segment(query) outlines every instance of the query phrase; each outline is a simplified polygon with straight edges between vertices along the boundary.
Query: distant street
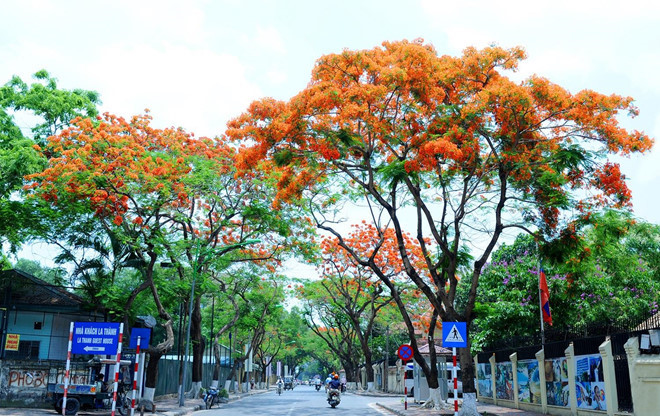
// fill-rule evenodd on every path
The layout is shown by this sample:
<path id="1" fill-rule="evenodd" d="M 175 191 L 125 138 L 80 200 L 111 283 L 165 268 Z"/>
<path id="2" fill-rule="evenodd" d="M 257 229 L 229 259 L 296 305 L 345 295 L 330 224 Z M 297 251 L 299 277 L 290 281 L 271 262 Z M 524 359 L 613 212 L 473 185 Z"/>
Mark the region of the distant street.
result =
<path id="1" fill-rule="evenodd" d="M 232 416 L 262 415 L 267 416 L 288 416 L 295 415 L 299 416 L 316 415 L 364 415 L 368 416 L 391 415 L 391 413 L 381 409 L 374 404 L 377 398 L 346 393 L 342 395 L 341 403 L 334 409 L 327 404 L 324 388 L 317 392 L 313 386 L 298 386 L 292 391 L 286 390 L 279 397 L 274 390 L 264 394 L 253 395 L 228 404 L 222 404 L 220 408 L 195 412 L 194 415 L 205 416 L 223 415 Z"/>

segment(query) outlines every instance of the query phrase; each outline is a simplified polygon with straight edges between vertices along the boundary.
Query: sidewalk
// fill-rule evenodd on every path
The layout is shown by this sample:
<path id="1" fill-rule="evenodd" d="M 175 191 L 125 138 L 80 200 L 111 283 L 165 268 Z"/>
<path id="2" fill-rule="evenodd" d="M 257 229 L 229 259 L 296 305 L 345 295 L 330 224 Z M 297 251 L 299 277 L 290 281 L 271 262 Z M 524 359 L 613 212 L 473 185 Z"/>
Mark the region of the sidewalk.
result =
<path id="1" fill-rule="evenodd" d="M 159 397 L 155 399 L 156 408 L 155 412 L 145 410 L 143 415 L 154 416 L 179 416 L 189 414 L 205 408 L 204 403 L 201 399 L 185 399 L 185 405 L 180 408 L 177 394 Z M 0 408 L 0 416 L 52 416 L 57 415 L 52 407 L 47 408 Z M 80 416 L 111 416 L 111 410 L 103 409 L 105 410 L 80 410 L 77 415 Z M 238 400 L 249 395 L 265 393 L 268 391 L 264 389 L 262 390 L 253 390 L 247 393 L 229 394 L 229 402 Z M 139 408 L 135 408 L 135 415 L 140 415 Z M 222 407 L 221 403 L 218 408 Z M 119 415 L 118 411 L 115 415 Z"/>
<path id="2" fill-rule="evenodd" d="M 422 408 L 421 404 L 413 402 L 412 397 L 408 397 L 408 406 L 406 411 L 402 394 L 395 395 L 378 392 L 358 392 L 354 391 L 350 393 L 369 396 L 377 397 L 377 405 L 399 416 L 411 416 L 454 415 L 454 402 L 452 398 L 448 399 L 443 410 L 438 411 L 433 409 Z M 531 412 L 483 403 L 477 403 L 477 411 L 483 416 L 491 415 L 504 416 L 545 416 L 541 413 Z M 461 401 L 459 397 L 459 411 Z"/>

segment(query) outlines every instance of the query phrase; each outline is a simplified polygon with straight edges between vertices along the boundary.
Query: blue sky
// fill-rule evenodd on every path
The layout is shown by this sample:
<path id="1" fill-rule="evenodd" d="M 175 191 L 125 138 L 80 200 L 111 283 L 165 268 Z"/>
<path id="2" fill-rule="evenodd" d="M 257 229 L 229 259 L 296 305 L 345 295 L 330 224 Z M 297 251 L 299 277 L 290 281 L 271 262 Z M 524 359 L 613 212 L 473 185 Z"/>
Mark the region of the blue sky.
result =
<path id="1" fill-rule="evenodd" d="M 503 47 L 524 46 L 528 55 L 515 78 L 521 78 L 536 73 L 574 92 L 585 89 L 634 97 L 641 113 L 635 120 L 625 119 L 625 125 L 660 138 L 660 3 L 652 1 L 560 0 L 549 2 L 490 0 L 339 1 L 326 2 L 309 0 L 141 1 L 4 0 L 0 8 L 0 83 L 5 83 L 15 74 L 27 80 L 37 70 L 45 68 L 58 79 L 61 88 L 84 88 L 98 91 L 103 101 L 102 110 L 128 117 L 149 108 L 158 126 L 181 126 L 199 136 L 221 135 L 227 121 L 241 113 L 253 99 L 268 96 L 286 100 L 307 84 L 312 66 L 321 55 L 346 49 L 371 49 L 386 40 L 423 38 L 442 54 L 459 55 L 466 46 L 483 47 L 493 43 Z M 621 161 L 633 192 L 635 213 L 645 220 L 660 224 L 660 151 L 656 146 L 651 154 Z"/>

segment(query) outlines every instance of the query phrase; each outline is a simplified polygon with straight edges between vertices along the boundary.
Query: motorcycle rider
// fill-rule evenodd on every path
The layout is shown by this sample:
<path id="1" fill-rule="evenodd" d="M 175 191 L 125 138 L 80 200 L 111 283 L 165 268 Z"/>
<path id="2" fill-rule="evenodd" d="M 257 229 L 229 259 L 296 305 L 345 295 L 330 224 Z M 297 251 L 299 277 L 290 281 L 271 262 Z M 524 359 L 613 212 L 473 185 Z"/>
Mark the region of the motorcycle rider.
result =
<path id="1" fill-rule="evenodd" d="M 283 387 L 284 383 L 281 377 L 278 377 L 277 384 L 276 382 L 277 393 L 280 394 L 281 394 Z"/>
<path id="2" fill-rule="evenodd" d="M 341 384 L 339 380 L 339 375 L 335 374 L 332 379 L 328 384 L 329 390 L 328 388 L 327 397 L 329 400 L 331 396 L 335 390 L 337 394 L 340 395 L 340 388 Z"/>

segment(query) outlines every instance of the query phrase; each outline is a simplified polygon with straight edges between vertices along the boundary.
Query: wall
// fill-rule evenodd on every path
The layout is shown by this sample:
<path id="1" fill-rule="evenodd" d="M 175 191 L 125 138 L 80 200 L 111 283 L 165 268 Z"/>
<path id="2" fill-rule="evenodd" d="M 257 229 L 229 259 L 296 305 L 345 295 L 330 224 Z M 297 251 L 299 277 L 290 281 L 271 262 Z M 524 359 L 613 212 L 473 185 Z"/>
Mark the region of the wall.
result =
<path id="1" fill-rule="evenodd" d="M 11 407 L 15 406 L 26 407 L 50 407 L 50 402 L 46 399 L 47 384 L 63 382 L 64 376 L 64 362 L 44 362 L 9 360 L 1 360 L 0 365 L 0 407 Z M 74 363 L 71 367 L 71 383 L 86 383 L 89 378 L 89 371 L 80 363 Z"/>
<path id="2" fill-rule="evenodd" d="M 616 383 L 611 343 L 607 340 L 599 346 L 599 354 L 575 355 L 572 343 L 564 352 L 564 357 L 546 358 L 544 350 L 538 351 L 532 359 L 520 360 L 517 353 L 510 354 L 509 361 L 495 362 L 495 355 L 486 363 L 477 362 L 477 388 L 479 399 L 487 403 L 494 403 L 501 406 L 554 415 L 613 415 L 618 413 Z"/>
<path id="3" fill-rule="evenodd" d="M 501 406 L 560 416 L 569 415 L 614 415 L 631 414 L 619 412 L 614 361 L 611 342 L 607 340 L 600 345 L 598 354 L 576 355 L 572 344 L 564 351 L 565 357 L 546 359 L 543 350 L 537 351 L 535 359 L 519 360 L 516 353 L 512 353 L 507 362 L 495 362 L 495 353 L 487 363 L 479 362 L 476 357 L 478 399 L 486 403 L 492 403 Z M 658 416 L 660 407 L 660 355 L 639 355 L 638 337 L 632 337 L 626 344 L 635 416 Z"/>
<path id="4" fill-rule="evenodd" d="M 49 359 L 48 354 L 50 347 L 50 342 L 52 323 L 52 314 L 40 312 L 20 311 L 11 310 L 8 314 L 8 324 L 7 333 L 12 334 L 20 334 L 20 342 L 31 341 L 39 341 L 39 356 L 30 358 L 42 360 Z M 35 322 L 41 322 L 41 329 L 35 329 Z"/>
<path id="5" fill-rule="evenodd" d="M 660 355 L 640 354 L 638 337 L 628 339 L 625 345 L 626 354 L 628 355 L 629 370 L 634 407 L 634 412 L 635 416 L 656 415 L 660 414 L 660 381 Z"/>

